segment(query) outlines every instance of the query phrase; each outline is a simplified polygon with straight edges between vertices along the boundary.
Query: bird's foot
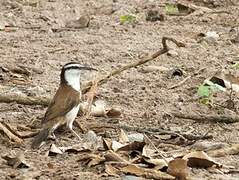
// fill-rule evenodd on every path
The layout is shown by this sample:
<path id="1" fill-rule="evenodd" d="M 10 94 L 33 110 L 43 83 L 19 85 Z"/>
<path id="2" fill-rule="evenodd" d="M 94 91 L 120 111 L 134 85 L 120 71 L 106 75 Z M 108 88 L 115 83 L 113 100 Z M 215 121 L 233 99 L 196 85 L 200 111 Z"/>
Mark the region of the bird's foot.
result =
<path id="1" fill-rule="evenodd" d="M 48 137 L 48 139 L 55 140 L 56 140 L 56 137 L 54 133 L 51 133 Z"/>

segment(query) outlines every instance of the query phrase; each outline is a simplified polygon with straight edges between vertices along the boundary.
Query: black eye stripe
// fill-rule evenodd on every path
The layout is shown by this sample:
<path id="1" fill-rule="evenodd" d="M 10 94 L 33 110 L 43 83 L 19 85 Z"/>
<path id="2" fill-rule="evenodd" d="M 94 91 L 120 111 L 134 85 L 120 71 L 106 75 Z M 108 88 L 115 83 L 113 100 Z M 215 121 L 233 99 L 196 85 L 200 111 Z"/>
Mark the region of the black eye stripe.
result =
<path id="1" fill-rule="evenodd" d="M 65 72 L 66 70 L 75 69 L 79 69 L 80 71 L 81 67 L 77 66 L 72 66 L 70 67 L 64 68 Z"/>

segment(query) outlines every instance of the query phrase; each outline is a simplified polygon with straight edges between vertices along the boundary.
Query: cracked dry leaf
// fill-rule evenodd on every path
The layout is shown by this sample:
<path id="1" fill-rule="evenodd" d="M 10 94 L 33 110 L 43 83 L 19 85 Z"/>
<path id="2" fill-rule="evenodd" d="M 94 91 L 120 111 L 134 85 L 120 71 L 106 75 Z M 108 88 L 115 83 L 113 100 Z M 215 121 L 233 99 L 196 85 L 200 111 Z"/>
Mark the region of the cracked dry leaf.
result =
<path id="1" fill-rule="evenodd" d="M 154 135 L 154 137 L 158 138 L 156 139 L 165 140 L 170 140 L 172 137 L 172 135 L 171 135 L 165 134 L 167 135 Z"/>
<path id="2" fill-rule="evenodd" d="M 5 160 L 6 160 L 8 165 L 13 167 L 14 169 L 18 168 L 22 169 L 20 168 L 29 168 L 30 166 L 26 163 L 25 158 L 23 153 L 20 153 L 18 154 L 14 157 L 13 157 L 6 155 L 1 157 Z"/>
<path id="3" fill-rule="evenodd" d="M 151 146 L 149 145 L 145 145 L 143 148 L 142 152 L 142 156 L 148 157 L 149 158 L 156 154 L 156 153 L 155 149 L 151 148 Z"/>
<path id="4" fill-rule="evenodd" d="M 63 154 L 63 151 L 58 147 L 54 144 L 51 144 L 50 149 L 47 153 L 47 156 L 56 156 L 58 154 Z"/>
<path id="5" fill-rule="evenodd" d="M 112 150 L 112 140 L 108 138 L 103 138 L 103 146 L 105 150 Z"/>
<path id="6" fill-rule="evenodd" d="M 100 156 L 101 155 L 97 155 L 93 156 L 87 165 L 89 167 L 90 167 L 103 163 L 105 160 L 105 158 Z"/>
<path id="7" fill-rule="evenodd" d="M 129 164 L 130 162 L 125 159 L 118 154 L 119 153 L 114 152 L 111 150 L 110 150 L 106 152 L 104 156 L 104 159 L 105 157 L 106 161 L 110 161 L 121 162 Z"/>
<path id="8" fill-rule="evenodd" d="M 120 171 L 126 174 L 130 174 L 135 175 L 141 177 L 152 179 L 156 179 L 167 180 L 175 179 L 174 177 L 166 173 L 152 169 L 143 168 L 136 165 L 130 164 L 124 167 L 120 168 Z"/>
<path id="9" fill-rule="evenodd" d="M 118 175 L 120 172 L 118 169 L 109 164 L 105 164 L 105 171 L 108 175 L 116 177 L 119 177 L 119 175 Z"/>
<path id="10" fill-rule="evenodd" d="M 187 160 L 181 159 L 176 159 L 171 161 L 170 161 L 168 165 L 168 170 L 167 170 L 169 174 L 175 177 L 180 180 L 186 180 L 188 179 L 189 171 L 188 167 L 187 166 Z"/>
<path id="11" fill-rule="evenodd" d="M 112 142 L 112 146 L 111 146 L 113 151 L 115 151 L 115 152 L 119 149 L 125 146 L 125 145 L 113 140 Z"/>
<path id="12" fill-rule="evenodd" d="M 154 166 L 153 169 L 157 170 L 161 170 L 168 167 L 168 166 L 167 162 L 163 159 L 156 159 L 145 157 L 143 157 L 143 160 L 148 164 L 152 166 L 152 165 Z"/>
<path id="13" fill-rule="evenodd" d="M 91 167 L 99 164 L 105 161 L 105 158 L 100 156 L 100 155 L 95 154 L 91 153 L 82 153 L 80 157 L 78 158 L 77 162 L 83 161 L 88 165 L 86 166 Z"/>
<path id="14" fill-rule="evenodd" d="M 147 164 L 152 165 L 153 165 L 155 170 L 160 170 L 165 168 L 169 166 L 168 165 L 167 163 L 164 159 L 160 159 L 152 158 L 153 156 L 154 158 L 157 152 L 154 150 L 156 149 L 151 148 L 151 146 L 150 145 L 146 145 L 143 147 L 142 154 L 142 158 Z"/>
<path id="15" fill-rule="evenodd" d="M 213 167 L 211 166 L 216 165 L 218 167 L 222 166 L 220 164 L 216 162 L 204 152 L 202 151 L 194 151 L 196 152 L 192 152 L 184 156 L 183 159 L 188 161 L 187 164 L 190 167 L 199 167 L 204 168 Z"/>
<path id="16" fill-rule="evenodd" d="M 121 143 L 125 143 L 129 142 L 128 136 L 124 130 L 122 129 L 120 129 L 119 142 Z"/>
<path id="17" fill-rule="evenodd" d="M 92 150 L 90 149 L 91 145 L 92 144 L 86 143 L 80 143 L 82 144 L 73 145 L 75 146 L 63 147 L 59 147 L 62 152 L 75 153 L 87 152 L 91 152 Z"/>
<path id="18" fill-rule="evenodd" d="M 130 143 L 118 149 L 117 151 L 135 151 L 133 150 L 138 151 L 142 152 L 143 148 L 146 144 L 145 142 L 139 142 L 135 141 L 135 142 Z"/>

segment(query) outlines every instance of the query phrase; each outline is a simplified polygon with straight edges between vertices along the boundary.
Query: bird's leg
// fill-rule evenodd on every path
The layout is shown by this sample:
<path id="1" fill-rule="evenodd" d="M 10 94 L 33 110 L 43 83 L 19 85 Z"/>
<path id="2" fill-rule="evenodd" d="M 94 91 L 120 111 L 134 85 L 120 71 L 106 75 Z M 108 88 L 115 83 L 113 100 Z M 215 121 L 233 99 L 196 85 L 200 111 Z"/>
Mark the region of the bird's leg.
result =
<path id="1" fill-rule="evenodd" d="M 72 129 L 70 129 L 73 134 L 81 141 L 82 140 L 80 136 Z"/>
<path id="2" fill-rule="evenodd" d="M 56 140 L 56 135 L 55 137 L 54 131 L 58 128 L 59 124 L 58 122 L 57 124 L 55 124 L 52 128 L 49 133 L 49 138 L 53 140 Z"/>
<path id="3" fill-rule="evenodd" d="M 73 122 L 68 124 L 67 122 L 67 125 L 70 130 L 79 140 L 80 141 L 82 141 L 81 137 L 73 130 L 73 125 L 72 127 Z"/>

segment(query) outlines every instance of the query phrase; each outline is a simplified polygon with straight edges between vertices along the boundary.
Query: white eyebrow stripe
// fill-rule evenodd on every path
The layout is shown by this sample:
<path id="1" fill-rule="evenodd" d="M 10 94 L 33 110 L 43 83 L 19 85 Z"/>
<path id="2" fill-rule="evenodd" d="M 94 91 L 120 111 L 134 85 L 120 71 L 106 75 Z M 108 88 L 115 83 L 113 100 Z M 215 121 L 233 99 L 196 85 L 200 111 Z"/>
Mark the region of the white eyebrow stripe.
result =
<path id="1" fill-rule="evenodd" d="M 81 66 L 78 64 L 69 64 L 65 66 L 64 65 L 64 69 L 72 67 L 76 67 L 76 66 L 80 68 Z"/>

